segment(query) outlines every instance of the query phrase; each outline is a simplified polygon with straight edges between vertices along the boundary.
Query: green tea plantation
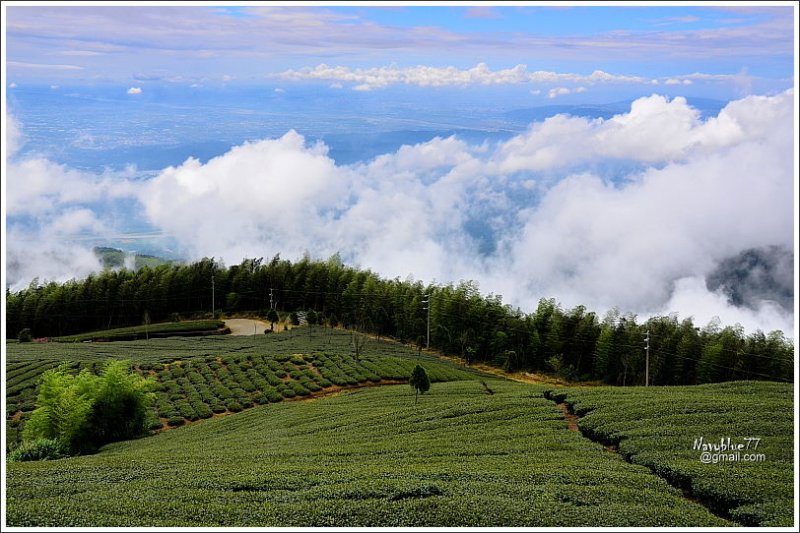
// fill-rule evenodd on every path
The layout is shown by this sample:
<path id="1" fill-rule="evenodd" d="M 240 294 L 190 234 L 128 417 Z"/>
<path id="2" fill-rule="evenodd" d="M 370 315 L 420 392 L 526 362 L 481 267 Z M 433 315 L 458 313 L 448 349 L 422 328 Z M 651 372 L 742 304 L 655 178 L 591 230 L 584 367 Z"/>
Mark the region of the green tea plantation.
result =
<path id="1" fill-rule="evenodd" d="M 535 387 L 491 380 L 492 395 L 476 380 L 435 383 L 415 407 L 411 388 L 406 385 L 377 387 L 310 402 L 288 402 L 256 407 L 233 416 L 216 418 L 142 439 L 109 445 L 96 455 L 49 461 L 8 464 L 8 524 L 22 526 L 434 526 L 723 525 L 728 524 L 643 467 L 631 464 L 567 428 L 558 408 Z"/>
<path id="2" fill-rule="evenodd" d="M 8 343 L 6 369 L 7 447 L 15 447 L 36 401 L 38 377 L 66 360 L 75 369 L 98 370 L 107 359 L 128 359 L 136 371 L 154 381 L 156 398 L 151 436 L 107 445 L 94 454 L 53 460 L 6 462 L 6 515 L 8 527 L 133 526 L 141 527 L 440 526 L 505 527 L 793 525 L 792 385 L 744 382 L 682 387 L 561 387 L 513 382 L 486 375 L 401 344 L 371 339 L 356 359 L 349 332 L 325 328 L 300 330 L 248 337 L 221 336 L 92 343 Z M 701 443 L 719 443 L 721 438 L 759 438 L 764 461 L 703 464 L 695 440 L 702 437 Z M 423 366 L 433 385 L 415 404 L 415 391 L 407 382 L 416 364 Z M 564 418 L 567 405 L 577 417 L 577 428 Z"/>
<path id="3" fill-rule="evenodd" d="M 794 469 L 793 425 L 793 388 L 791 384 L 767 382 L 731 382 L 687 387 L 651 387 L 566 389 L 548 392 L 547 396 L 557 401 L 565 401 L 579 417 L 578 426 L 585 435 L 599 442 L 617 446 L 620 453 L 633 463 L 643 465 L 675 485 L 683 488 L 719 514 L 730 517 L 743 525 L 792 526 L 794 513 L 793 490 Z"/>

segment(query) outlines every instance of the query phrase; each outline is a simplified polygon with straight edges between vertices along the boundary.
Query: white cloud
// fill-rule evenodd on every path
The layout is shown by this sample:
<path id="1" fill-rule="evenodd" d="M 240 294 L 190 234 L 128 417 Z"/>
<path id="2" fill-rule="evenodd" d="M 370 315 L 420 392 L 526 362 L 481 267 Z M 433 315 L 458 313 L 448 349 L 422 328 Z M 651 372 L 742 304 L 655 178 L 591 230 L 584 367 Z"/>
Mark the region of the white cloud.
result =
<path id="1" fill-rule="evenodd" d="M 127 90 L 127 94 L 132 95 L 142 94 L 142 89 L 139 87 L 131 87 Z"/>
<path id="2" fill-rule="evenodd" d="M 6 150 L 7 160 L 14 156 L 22 145 L 24 141 L 20 129 L 19 124 L 15 117 L 7 112 L 6 111 L 5 118 Z"/>
<path id="3" fill-rule="evenodd" d="M 722 260 L 748 248 L 772 245 L 793 247 L 793 94 L 789 92 L 771 97 L 749 97 L 729 104 L 716 117 L 705 120 L 681 98 L 669 99 L 656 95 L 633 102 L 630 111 L 607 120 L 557 116 L 532 125 L 527 132 L 494 146 L 473 146 L 455 137 L 435 139 L 352 165 L 336 165 L 322 144 L 310 145 L 293 130 L 278 139 L 247 143 L 203 164 L 194 159 L 164 170 L 154 179 L 115 188 L 51 163 L 17 164 L 14 173 L 26 172 L 24 180 L 13 179 L 12 203 L 46 218 L 48 228 L 56 224 L 72 232 L 95 231 L 97 222 L 75 198 L 80 195 L 136 195 L 149 221 L 178 240 L 192 258 L 215 255 L 231 265 L 246 257 L 268 257 L 276 253 L 295 260 L 308 251 L 317 258 L 340 252 L 345 260 L 389 277 L 413 275 L 428 281 L 479 280 L 482 291 L 503 294 L 507 302 L 531 311 L 540 297 L 554 296 L 567 306 L 583 304 L 599 313 L 614 306 L 643 315 L 676 311 L 703 321 L 712 316 L 740 322 L 747 328 L 787 328 L 791 318 L 765 303 L 755 312 L 729 306 L 723 298 L 705 289 L 701 281 Z M 480 254 L 478 237 L 466 228 L 471 222 L 494 236 L 496 250 Z"/>
<path id="4" fill-rule="evenodd" d="M 572 91 L 571 89 L 564 87 L 560 87 L 556 88 L 553 88 L 548 91 L 548 98 L 553 99 L 559 96 L 570 94 Z"/>
<path id="5" fill-rule="evenodd" d="M 736 307 L 729 304 L 725 295 L 708 291 L 705 281 L 701 276 L 694 276 L 680 279 L 675 282 L 673 293 L 669 300 L 658 313 L 664 315 L 674 312 L 681 311 L 683 316 L 692 316 L 695 323 L 701 326 L 707 324 L 717 317 L 723 325 L 741 324 L 751 331 L 758 329 L 765 331 L 780 329 L 790 335 L 794 328 L 793 317 L 771 302 L 764 300 L 756 311 L 743 307 Z"/>
<path id="6" fill-rule="evenodd" d="M 597 70 L 588 75 L 547 71 L 528 71 L 526 65 L 520 64 L 508 69 L 492 70 L 484 63 L 480 63 L 470 69 L 459 69 L 453 66 L 445 67 L 418 66 L 401 68 L 392 66 L 387 67 L 357 68 L 353 69 L 343 66 L 332 67 L 325 64 L 294 70 L 288 70 L 274 76 L 282 79 L 293 80 L 316 80 L 355 84 L 352 89 L 362 91 L 384 88 L 396 84 L 415 85 L 423 87 L 463 86 L 476 85 L 504 85 L 530 83 L 649 83 L 649 79 L 637 76 L 617 75 Z"/>
<path id="7" fill-rule="evenodd" d="M 639 99 L 633 102 L 630 111 L 607 120 L 582 118 L 560 115 L 532 125 L 527 133 L 514 137 L 498 148 L 492 162 L 500 172 L 510 173 L 527 170 L 541 171 L 598 159 L 611 158 L 654 163 L 684 160 L 691 154 L 718 150 L 746 139 L 766 135 L 767 124 L 774 124 L 781 121 L 775 111 L 791 106 L 791 93 L 784 93 L 773 98 L 753 97 L 731 103 L 720 112 L 719 116 L 704 122 L 697 111 L 689 106 L 683 97 L 677 97 L 671 100 L 659 95 Z"/>
<path id="8" fill-rule="evenodd" d="M 105 54 L 102 52 L 86 50 L 67 50 L 63 51 L 55 52 L 55 55 L 67 56 L 86 57 L 100 56 Z"/>
<path id="9" fill-rule="evenodd" d="M 140 191 L 140 198 L 151 221 L 175 236 L 190 249 L 201 255 L 209 237 L 218 241 L 218 250 L 225 250 L 227 257 L 257 252 L 252 243 L 283 242 L 287 250 L 302 252 L 308 241 L 325 223 L 320 213 L 344 204 L 347 198 L 346 182 L 338 177 L 340 173 L 321 145 L 306 147 L 301 136 L 292 131 L 280 138 L 241 145 L 205 164 L 191 158 L 180 166 L 167 168 Z"/>
<path id="10" fill-rule="evenodd" d="M 6 65 L 11 67 L 27 69 L 44 70 L 56 70 L 60 71 L 69 70 L 81 70 L 84 68 L 76 65 L 60 64 L 46 64 L 32 63 L 13 61 L 7 61 Z"/>
<path id="11" fill-rule="evenodd" d="M 12 159 L 7 162 L 8 181 L 6 190 L 7 200 L 7 215 L 12 216 L 28 215 L 36 217 L 47 216 L 88 203 L 129 195 L 131 184 L 124 179 L 100 176 L 75 170 L 41 157 L 33 156 L 18 160 Z"/>
<path id="12" fill-rule="evenodd" d="M 22 129 L 12 115 L 6 117 L 7 152 L 6 177 L 7 253 L 7 282 L 12 290 L 22 289 L 34 278 L 44 281 L 65 281 L 77 277 L 82 277 L 101 268 L 88 243 L 74 240 L 86 235 L 101 236 L 112 229 L 92 208 L 93 204 L 130 196 L 135 185 L 126 179 L 125 173 L 119 176 L 104 175 L 100 176 L 75 170 L 35 155 L 18 155 Z M 20 217 L 35 224 L 17 223 Z"/>
<path id="13" fill-rule="evenodd" d="M 10 83 L 8 87 L 12 89 L 17 88 L 17 84 L 12 82 L 13 83 Z"/>
<path id="14" fill-rule="evenodd" d="M 24 289 L 35 278 L 41 282 L 50 281 L 63 282 L 73 279 L 80 279 L 92 273 L 101 270 L 102 266 L 92 251 L 91 247 L 66 240 L 56 232 L 59 227 L 52 225 L 45 225 L 34 231 L 26 231 L 11 225 L 7 230 L 6 269 L 7 280 L 10 289 L 14 291 Z"/>

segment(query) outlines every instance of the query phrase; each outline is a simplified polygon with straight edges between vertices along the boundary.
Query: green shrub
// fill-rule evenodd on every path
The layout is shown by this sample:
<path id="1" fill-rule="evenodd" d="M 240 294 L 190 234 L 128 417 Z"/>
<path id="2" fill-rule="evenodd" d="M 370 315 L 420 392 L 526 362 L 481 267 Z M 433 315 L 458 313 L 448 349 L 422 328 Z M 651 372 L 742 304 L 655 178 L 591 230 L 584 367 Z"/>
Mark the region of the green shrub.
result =
<path id="1" fill-rule="evenodd" d="M 18 342 L 22 343 L 27 342 L 32 342 L 32 337 L 31 332 L 29 328 L 23 328 L 18 334 L 18 339 L 17 337 Z"/>
<path id="2" fill-rule="evenodd" d="M 274 403 L 279 402 L 283 400 L 283 396 L 278 391 L 273 388 L 270 388 L 266 390 L 265 389 L 264 394 L 269 401 L 269 402 Z"/>
<path id="3" fill-rule="evenodd" d="M 290 388 L 284 386 L 284 387 L 278 389 L 278 391 L 283 397 L 288 398 L 292 398 L 296 396 L 296 395 L 295 391 Z"/>
<path id="4" fill-rule="evenodd" d="M 8 456 L 8 462 L 59 459 L 68 456 L 69 452 L 59 440 L 55 439 L 40 438 L 38 439 L 24 443 L 20 446 L 12 451 Z"/>
<path id="5" fill-rule="evenodd" d="M 69 372 L 69 366 L 64 365 L 44 373 L 41 379 L 36 408 L 27 424 L 23 435 L 26 442 L 32 442 L 42 438 L 59 440 L 70 452 L 91 451 L 106 443 L 140 436 L 146 432 L 151 423 L 155 394 L 151 392 L 153 382 L 131 372 L 128 361 L 111 361 L 106 363 L 101 375 L 93 375 L 86 368 L 76 375 Z"/>
<path id="6" fill-rule="evenodd" d="M 184 424 L 185 422 L 184 418 L 178 415 L 174 416 L 172 416 L 168 418 L 167 422 L 169 426 L 174 427 L 180 426 Z"/>
<path id="7" fill-rule="evenodd" d="M 242 405 L 238 402 L 234 400 L 227 403 L 227 409 L 232 412 L 238 412 L 242 410 L 243 409 Z"/>
<path id="8" fill-rule="evenodd" d="M 292 381 L 289 385 L 292 390 L 298 395 L 302 396 L 306 396 L 310 395 L 310 391 L 303 386 L 303 385 L 296 381 Z"/>

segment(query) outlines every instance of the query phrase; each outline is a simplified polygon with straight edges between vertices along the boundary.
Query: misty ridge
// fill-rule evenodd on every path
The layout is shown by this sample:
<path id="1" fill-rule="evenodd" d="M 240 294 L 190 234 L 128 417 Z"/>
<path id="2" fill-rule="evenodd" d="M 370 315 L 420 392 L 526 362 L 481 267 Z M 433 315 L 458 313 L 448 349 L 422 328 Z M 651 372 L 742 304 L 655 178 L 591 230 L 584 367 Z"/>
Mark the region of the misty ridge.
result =
<path id="1" fill-rule="evenodd" d="M 723 260 L 706 278 L 706 284 L 710 291 L 721 291 L 726 294 L 731 304 L 756 309 L 764 301 L 774 302 L 790 313 L 794 308 L 794 259 L 792 251 L 778 246 L 744 250 L 735 256 Z"/>
<path id="2" fill-rule="evenodd" d="M 402 146 L 372 158 L 343 165 L 330 156 L 330 147 L 292 130 L 279 137 L 246 142 L 204 162 L 193 157 L 141 179 L 131 173 L 91 173 L 56 164 L 41 155 L 10 151 L 9 175 L 27 177 L 9 181 L 8 282 L 12 290 L 21 290 L 33 279 L 64 281 L 102 269 L 89 241 L 74 236 L 92 235 L 115 247 L 120 222 L 127 219 L 161 237 L 161 246 L 188 262 L 213 255 L 229 263 L 278 253 L 288 258 L 340 256 L 345 263 L 386 276 L 444 282 L 474 279 L 483 294 L 501 294 L 509 304 L 530 311 L 542 297 L 553 297 L 568 307 L 583 305 L 600 313 L 616 308 L 645 317 L 675 313 L 704 325 L 715 317 L 725 324 L 741 324 L 749 331 L 793 330 L 792 290 L 787 275 L 793 242 L 792 167 L 791 163 L 793 91 L 770 96 L 751 96 L 729 103 L 716 112 L 707 101 L 703 112 L 683 98 L 654 95 L 637 99 L 625 109 L 602 114 L 589 105 L 588 116 L 557 114 L 531 123 L 524 132 L 493 143 L 470 141 L 454 135 Z M 11 119 L 11 147 L 23 143 L 25 126 Z M 152 241 L 144 251 L 128 244 L 127 250 L 162 256 Z M 755 253 L 757 260 L 734 260 Z"/>

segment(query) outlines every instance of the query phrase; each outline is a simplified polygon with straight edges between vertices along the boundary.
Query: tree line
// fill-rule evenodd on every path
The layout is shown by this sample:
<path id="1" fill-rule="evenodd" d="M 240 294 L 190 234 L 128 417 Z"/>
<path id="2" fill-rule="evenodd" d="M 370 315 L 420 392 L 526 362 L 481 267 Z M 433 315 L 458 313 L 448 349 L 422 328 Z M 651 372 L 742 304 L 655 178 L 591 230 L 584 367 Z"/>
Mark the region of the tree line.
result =
<path id="1" fill-rule="evenodd" d="M 613 310 L 601 317 L 581 306 L 565 310 L 553 299 L 542 298 L 530 314 L 504 304 L 500 295 L 481 295 L 476 283 L 468 281 L 441 286 L 411 280 L 385 279 L 370 271 L 347 267 L 336 255 L 322 262 L 308 257 L 294 263 L 276 256 L 270 262 L 252 258 L 230 267 L 208 258 L 188 265 L 163 265 L 135 270 L 111 270 L 61 284 L 32 282 L 28 288 L 14 293 L 6 290 L 7 334 L 11 339 L 27 327 L 34 337 L 62 336 L 81 332 L 141 324 L 145 316 L 155 322 L 190 316 L 206 316 L 214 312 L 257 312 L 265 316 L 272 307 L 282 312 L 313 311 L 319 323 L 388 337 L 423 347 L 429 342 L 430 348 L 463 358 L 467 363 L 484 362 L 512 371 L 548 372 L 570 379 L 595 380 L 621 385 L 642 385 L 645 381 L 645 338 L 649 331 L 649 383 L 657 385 L 693 384 L 743 379 L 793 381 L 794 345 L 779 331 L 745 334 L 741 326 L 722 326 L 717 319 L 700 329 L 690 318 L 680 321 L 674 316 L 657 316 L 638 323 L 636 316 Z"/>

